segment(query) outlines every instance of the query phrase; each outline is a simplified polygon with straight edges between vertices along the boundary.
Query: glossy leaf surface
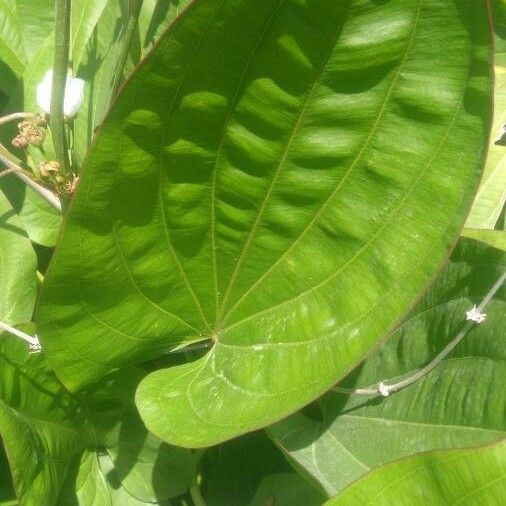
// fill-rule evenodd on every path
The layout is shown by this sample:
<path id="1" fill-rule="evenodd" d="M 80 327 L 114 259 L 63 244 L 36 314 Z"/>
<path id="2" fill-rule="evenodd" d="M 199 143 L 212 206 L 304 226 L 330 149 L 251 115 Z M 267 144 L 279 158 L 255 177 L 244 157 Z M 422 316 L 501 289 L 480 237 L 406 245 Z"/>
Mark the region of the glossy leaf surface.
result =
<path id="1" fill-rule="evenodd" d="M 322 420 L 300 412 L 272 426 L 269 431 L 274 440 L 296 464 L 300 466 L 330 495 L 334 495 L 369 470 L 383 464 L 418 452 L 442 448 L 455 448 L 488 443 L 506 437 L 506 390 L 506 355 L 504 319 L 506 312 L 506 289 L 502 288 L 488 305 L 486 321 L 472 329 L 452 353 L 429 374 L 416 383 L 384 399 L 328 393 L 319 400 Z M 466 311 L 481 301 L 506 267 L 506 253 L 465 238 L 453 255 L 451 262 L 417 308 L 380 349 L 339 386 L 354 388 L 402 377 L 424 366 L 446 346 L 462 327 Z"/>
<path id="2" fill-rule="evenodd" d="M 271 423 L 319 396 L 351 368 L 393 327 L 444 259 L 466 213 L 480 173 L 489 118 L 488 22 L 485 3 L 440 0 L 375 2 L 207 0 L 192 3 L 128 83 L 105 122 L 91 152 L 38 311 L 39 332 L 56 373 L 70 389 L 78 389 L 119 367 L 146 360 L 185 343 L 210 338 L 215 346 L 200 360 L 151 374 L 140 385 L 136 402 L 149 429 L 164 440 L 190 448 L 209 445 Z"/>
<path id="3" fill-rule="evenodd" d="M 506 466 L 506 443 L 502 442 L 494 446 L 467 450 L 440 451 L 411 457 L 385 466 L 375 470 L 351 486 L 343 493 L 324 504 L 328 506 L 373 505 L 378 506 L 424 506 L 429 504 L 435 506 L 460 505 L 465 506 L 494 505 L 503 503 L 506 487 L 506 477 L 504 473 Z"/>

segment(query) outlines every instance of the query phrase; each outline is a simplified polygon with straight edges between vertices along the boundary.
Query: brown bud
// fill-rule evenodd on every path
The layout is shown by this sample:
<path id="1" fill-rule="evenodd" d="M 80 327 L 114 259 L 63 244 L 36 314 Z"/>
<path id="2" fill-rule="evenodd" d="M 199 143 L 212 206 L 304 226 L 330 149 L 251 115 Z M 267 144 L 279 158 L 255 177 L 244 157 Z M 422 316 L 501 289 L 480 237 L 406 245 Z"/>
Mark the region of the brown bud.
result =
<path id="1" fill-rule="evenodd" d="M 44 133 L 42 130 L 34 129 L 28 133 L 27 138 L 28 143 L 36 146 L 40 146 L 43 142 L 44 138 Z"/>
<path id="2" fill-rule="evenodd" d="M 79 180 L 79 176 L 73 174 L 70 181 L 67 182 L 65 186 L 65 191 L 70 197 L 74 194 Z"/>
<path id="3" fill-rule="evenodd" d="M 23 135 L 17 135 L 11 142 L 14 147 L 19 149 L 23 149 L 27 147 L 29 143 L 27 138 Z"/>
<path id="4" fill-rule="evenodd" d="M 19 134 L 24 136 L 27 137 L 32 133 L 34 129 L 36 129 L 35 125 L 32 122 L 25 120 L 19 123 L 18 122 L 18 126 Z"/>
<path id="5" fill-rule="evenodd" d="M 42 176 L 45 177 L 49 177 L 54 175 L 58 172 L 60 168 L 60 164 L 56 161 L 43 161 L 45 162 L 40 162 L 39 166 L 39 170 Z"/>
<path id="6" fill-rule="evenodd" d="M 37 113 L 34 118 L 34 123 L 40 127 L 44 127 L 47 126 L 48 121 L 47 120 L 46 115 L 38 113 Z"/>

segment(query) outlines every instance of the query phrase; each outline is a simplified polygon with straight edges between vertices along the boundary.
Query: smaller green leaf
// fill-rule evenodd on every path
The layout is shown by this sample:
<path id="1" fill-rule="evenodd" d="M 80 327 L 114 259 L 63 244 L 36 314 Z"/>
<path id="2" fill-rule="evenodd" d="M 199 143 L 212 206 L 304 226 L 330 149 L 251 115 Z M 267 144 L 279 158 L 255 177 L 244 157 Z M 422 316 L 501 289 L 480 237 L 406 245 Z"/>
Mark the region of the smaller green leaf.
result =
<path id="1" fill-rule="evenodd" d="M 50 247 L 55 246 L 62 220 L 62 216 L 56 209 L 33 190 L 28 187 L 14 176 L 10 176 L 10 179 L 2 181 L 2 186 L 8 195 L 19 215 L 20 222 L 24 228 L 30 240 L 43 246 Z"/>
<path id="2" fill-rule="evenodd" d="M 194 475 L 194 459 L 190 452 L 164 444 L 146 431 L 133 404 L 133 390 L 142 375 L 137 371 L 130 371 L 109 379 L 88 398 L 83 394 L 79 397 L 70 395 L 62 386 L 48 366 L 42 354 L 29 355 L 25 344 L 11 337 L 1 336 L 0 344 L 0 434 L 4 442 L 12 471 L 14 485 L 21 503 L 28 505 L 124 506 L 129 504 L 136 505 L 160 502 L 182 493 L 187 489 Z"/>
<path id="3" fill-rule="evenodd" d="M 15 0 L 18 15 L 21 26 L 23 41 L 23 46 L 27 56 L 27 68 L 32 65 L 34 57 L 39 53 L 40 49 L 44 44 L 44 42 L 54 29 L 54 0 Z M 52 65 L 52 58 L 46 62 L 49 69 Z M 5 0 L 11 4 L 13 0 Z"/>
<path id="4" fill-rule="evenodd" d="M 72 61 L 74 68 L 78 68 L 85 54 L 86 46 L 91 36 L 100 17 L 109 0 L 75 0 L 72 4 L 72 20 L 71 25 L 72 29 L 71 40 L 71 49 Z"/>
<path id="5" fill-rule="evenodd" d="M 190 0 L 180 0 L 173 2 L 162 0 L 144 0 L 141 9 L 138 20 L 139 44 L 142 56 L 147 50 L 153 46 L 163 32 L 170 24 L 183 10 Z"/>
<path id="6" fill-rule="evenodd" d="M 22 31 L 18 15 L 16 11 L 16 7 L 11 0 L 0 0 L 0 53 L 2 61 L 8 65 L 14 73 L 19 76 L 24 72 L 26 61 L 26 57 L 23 49 L 22 38 Z"/>
<path id="7" fill-rule="evenodd" d="M 73 467 L 72 472 L 63 488 L 58 501 L 63 505 L 68 504 L 96 505 L 112 506 L 109 488 L 100 469 L 98 461 L 98 455 L 94 452 L 84 452 L 77 464 Z"/>
<path id="8" fill-rule="evenodd" d="M 0 339 L 0 431 L 11 467 L 13 480 L 17 495 L 22 504 L 33 505 L 51 505 L 56 503 L 60 491 L 73 461 L 83 450 L 88 438 L 84 429 L 84 422 L 78 405 L 64 389 L 46 365 L 40 354 L 28 354 L 26 345 L 16 339 L 4 335 Z"/>
<path id="9" fill-rule="evenodd" d="M 181 448 L 167 445 L 147 431 L 142 422 L 134 403 L 133 394 L 137 385 L 145 375 L 143 371 L 132 369 L 115 374 L 104 386 L 80 396 L 82 402 L 86 407 L 99 441 L 105 448 L 114 465 L 117 476 L 125 490 L 137 499 L 149 502 L 155 502 L 182 494 L 188 489 L 195 472 L 195 460 L 190 452 Z"/>
<path id="10" fill-rule="evenodd" d="M 107 2 L 95 24 L 93 32 L 88 38 L 87 44 L 74 67 L 76 75 L 86 81 L 83 103 L 74 121 L 74 157 L 79 170 L 95 135 L 95 130 L 101 123 L 109 107 L 113 94 L 112 84 L 120 47 L 121 23 L 121 10 L 119 2 Z"/>
<path id="11" fill-rule="evenodd" d="M 372 505 L 377 506 L 408 506 L 485 505 L 496 505 L 503 504 L 506 490 L 506 441 L 493 446 L 467 450 L 436 451 L 407 458 L 376 469 L 352 485 L 341 494 L 325 503 L 328 506 Z"/>
<path id="12" fill-rule="evenodd" d="M 264 506 L 268 505 L 285 506 L 321 506 L 324 496 L 314 488 L 298 474 L 292 473 L 275 474 L 265 477 L 262 481 L 253 500 L 249 506 Z"/>
<path id="13" fill-rule="evenodd" d="M 20 220 L 0 188 L 0 320 L 9 323 L 16 323 L 31 320 L 35 299 L 36 267 L 36 256 Z"/>
<path id="14" fill-rule="evenodd" d="M 487 160 L 479 189 L 465 226 L 471 228 L 493 229 L 500 215 L 506 200 L 506 139 L 502 139 L 503 135 L 503 127 L 506 123 L 506 33 L 505 29 L 506 23 L 506 5 L 503 0 L 494 0 L 493 5 L 493 13 L 495 33 L 494 39 L 495 51 L 494 118 L 489 143 Z"/>
<path id="15" fill-rule="evenodd" d="M 17 504 L 17 501 L 15 501 L 15 494 L 13 486 L 7 459 L 3 445 L 0 439 L 0 506 L 2 506 L 7 503 L 8 504 Z"/>
<path id="16" fill-rule="evenodd" d="M 281 453 L 266 436 L 263 431 L 258 431 L 220 445 L 207 450 L 202 459 L 201 472 L 203 479 L 201 487 L 206 506 L 236 505 L 241 506 L 245 505 L 288 504 L 292 506 L 309 506 L 310 502 L 286 502 L 291 497 L 290 489 L 299 490 L 304 498 L 320 498 L 315 504 L 321 504 L 322 498 L 319 491 L 295 474 Z M 283 496 L 285 501 L 280 501 Z M 271 497 L 271 503 L 267 502 Z"/>
<path id="17" fill-rule="evenodd" d="M 46 201 L 35 192 L 13 176 L 1 180 L 1 185 L 5 190 L 18 213 L 29 237 L 32 241 L 51 248 L 55 245 L 61 224 L 62 218 L 61 214 L 57 211 Z M 50 31 L 39 48 L 38 53 L 34 55 L 30 64 L 23 75 L 22 90 L 18 90 L 11 98 L 9 109 L 18 109 L 22 107 L 25 111 L 35 112 L 39 110 L 36 100 L 36 87 L 42 79 L 45 73 L 51 66 L 54 43 L 54 36 Z M 22 98 L 22 104 L 18 103 L 21 99 L 20 94 Z"/>
<path id="18" fill-rule="evenodd" d="M 462 237 L 464 237 L 477 240 L 495 248 L 500 249 L 506 252 L 506 231 L 499 230 L 479 229 L 471 229 L 465 228 L 462 233 Z"/>

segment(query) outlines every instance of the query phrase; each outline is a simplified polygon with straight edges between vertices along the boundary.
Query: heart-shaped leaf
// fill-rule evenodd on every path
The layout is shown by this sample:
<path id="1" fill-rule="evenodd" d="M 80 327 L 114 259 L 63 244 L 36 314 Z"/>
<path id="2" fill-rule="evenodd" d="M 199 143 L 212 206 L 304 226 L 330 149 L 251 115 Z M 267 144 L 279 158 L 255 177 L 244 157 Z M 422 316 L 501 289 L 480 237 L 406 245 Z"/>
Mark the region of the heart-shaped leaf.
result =
<path id="1" fill-rule="evenodd" d="M 489 443 L 506 437 L 506 348 L 504 344 L 504 316 L 506 312 L 506 289 L 502 288 L 488 305 L 486 321 L 473 329 L 447 358 L 422 380 L 386 398 L 369 399 L 358 395 L 348 396 L 334 392 L 326 394 L 318 401 L 323 417 L 319 420 L 300 412 L 272 426 L 269 431 L 274 440 L 296 464 L 301 466 L 331 497 L 372 468 L 417 452 L 445 448 L 454 448 Z M 378 383 L 387 379 L 401 377 L 422 367 L 447 345 L 463 325 L 466 310 L 479 303 L 506 268 L 506 254 L 472 240 L 464 239 L 454 253 L 452 260 L 418 307 L 383 346 L 343 383 L 350 388 Z"/>
<path id="2" fill-rule="evenodd" d="M 504 471 L 506 467 L 506 441 L 490 447 L 462 450 L 435 451 L 431 453 L 418 455 L 378 468 L 352 485 L 337 497 L 325 503 L 325 506 L 341 506 L 373 504 L 377 506 L 392 506 L 461 505 L 492 505 L 501 504 L 504 500 Z"/>
<path id="3" fill-rule="evenodd" d="M 43 292 L 37 322 L 49 359 L 63 382 L 75 391 L 111 370 L 154 357 L 180 345 L 204 339 L 213 343 L 211 351 L 196 361 L 151 374 L 139 385 L 137 405 L 148 428 L 164 440 L 183 446 L 203 447 L 274 422 L 323 393 L 362 358 L 408 309 L 448 253 L 467 212 L 480 173 L 489 121 L 488 21 L 486 3 L 443 0 L 392 0 L 388 2 L 234 0 L 193 2 L 127 84 L 108 116 L 86 163 L 84 174 Z"/>

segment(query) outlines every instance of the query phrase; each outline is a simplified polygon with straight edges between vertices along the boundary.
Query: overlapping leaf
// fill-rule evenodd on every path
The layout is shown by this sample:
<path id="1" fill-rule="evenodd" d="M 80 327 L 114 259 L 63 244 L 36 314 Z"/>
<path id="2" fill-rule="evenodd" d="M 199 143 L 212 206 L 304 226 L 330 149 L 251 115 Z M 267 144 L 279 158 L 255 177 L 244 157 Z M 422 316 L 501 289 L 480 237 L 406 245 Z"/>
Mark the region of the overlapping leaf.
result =
<path id="1" fill-rule="evenodd" d="M 25 67 L 26 56 L 23 50 L 22 39 L 22 33 L 20 23 L 16 11 L 16 6 L 7 0 L 0 1 L 0 51 L 1 59 L 17 76 L 21 75 Z"/>
<path id="2" fill-rule="evenodd" d="M 263 505 L 271 503 L 278 505 L 287 504 L 294 506 L 308 506 L 322 503 L 323 497 L 320 492 L 301 477 L 294 473 L 287 461 L 269 439 L 264 432 L 256 432 L 217 446 L 206 451 L 203 456 L 200 471 L 203 478 L 200 486 L 205 503 L 209 506 L 238 505 Z"/>
<path id="3" fill-rule="evenodd" d="M 19 323 L 31 320 L 35 301 L 36 259 L 34 251 L 18 217 L 6 197 L 0 189 L 0 320 L 9 323 Z"/>
<path id="4" fill-rule="evenodd" d="M 136 402 L 149 429 L 164 439 L 182 446 L 205 446 L 273 422 L 318 396 L 357 363 L 405 312 L 447 254 L 468 209 L 481 169 L 489 117 L 488 23 L 485 3 L 424 0 L 372 2 L 204 0 L 193 2 L 129 82 L 108 117 L 93 148 L 43 295 L 38 316 L 39 330 L 53 367 L 68 387 L 74 390 L 94 381 L 113 369 L 154 357 L 184 343 L 209 338 L 214 344 L 210 353 L 194 362 L 153 373 L 141 383 Z"/>
<path id="5" fill-rule="evenodd" d="M 489 150 L 484 173 L 476 198 L 466 223 L 467 228 L 493 229 L 498 219 L 506 201 L 506 134 L 503 139 L 503 128 L 506 124 L 506 3 L 502 0 L 493 0 L 493 14 L 495 33 L 494 39 L 495 55 L 494 117 L 489 144 Z"/>
<path id="6" fill-rule="evenodd" d="M 132 391 L 126 378 L 136 378 L 135 373 L 113 379 L 89 396 L 79 399 L 71 396 L 56 378 L 40 354 L 29 355 L 25 344 L 2 334 L 0 342 L 0 433 L 6 449 L 18 498 L 23 506 L 82 505 L 119 506 L 157 503 L 184 492 L 193 476 L 193 458 L 188 452 L 162 444 L 144 429 L 133 404 Z"/>
<path id="7" fill-rule="evenodd" d="M 440 451 L 411 457 L 385 466 L 375 470 L 351 486 L 343 493 L 324 504 L 328 506 L 370 505 L 381 506 L 391 506 L 460 505 L 494 505 L 503 503 L 506 487 L 506 479 L 504 471 L 506 467 L 506 443 L 502 442 L 490 447 L 464 450 Z"/>
<path id="8" fill-rule="evenodd" d="M 506 312 L 506 291 L 503 287 L 486 309 L 487 320 L 471 331 L 449 357 L 427 376 L 418 382 L 386 398 L 371 399 L 334 393 L 327 394 L 318 401 L 323 415 L 321 421 L 299 412 L 268 429 L 271 435 L 287 455 L 319 483 L 329 495 L 335 495 L 351 482 L 371 469 L 386 463 L 418 452 L 441 448 L 455 448 L 488 443 L 506 437 L 506 390 L 506 354 L 504 320 Z M 419 306 L 381 349 L 343 383 L 349 387 L 368 385 L 408 374 L 428 363 L 457 333 L 463 325 L 465 312 L 481 300 L 506 268 L 506 256 L 503 252 L 465 238 L 454 253 L 451 262 Z"/>

